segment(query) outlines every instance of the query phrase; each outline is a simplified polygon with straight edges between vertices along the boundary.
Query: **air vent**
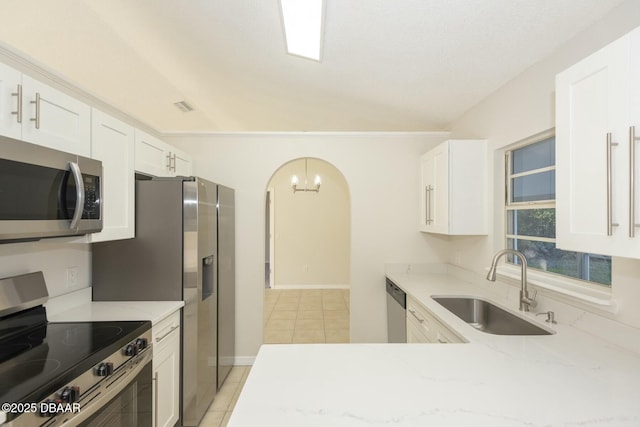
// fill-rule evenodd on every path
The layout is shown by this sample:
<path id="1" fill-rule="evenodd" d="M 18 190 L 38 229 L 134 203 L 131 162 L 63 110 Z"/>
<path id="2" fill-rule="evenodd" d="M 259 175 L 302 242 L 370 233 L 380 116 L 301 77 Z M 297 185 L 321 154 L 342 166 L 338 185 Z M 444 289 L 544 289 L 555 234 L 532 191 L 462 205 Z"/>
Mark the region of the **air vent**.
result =
<path id="1" fill-rule="evenodd" d="M 194 108 L 189 104 L 185 101 L 178 101 L 180 102 L 175 102 L 174 105 L 183 112 L 189 112 L 194 110 Z"/>

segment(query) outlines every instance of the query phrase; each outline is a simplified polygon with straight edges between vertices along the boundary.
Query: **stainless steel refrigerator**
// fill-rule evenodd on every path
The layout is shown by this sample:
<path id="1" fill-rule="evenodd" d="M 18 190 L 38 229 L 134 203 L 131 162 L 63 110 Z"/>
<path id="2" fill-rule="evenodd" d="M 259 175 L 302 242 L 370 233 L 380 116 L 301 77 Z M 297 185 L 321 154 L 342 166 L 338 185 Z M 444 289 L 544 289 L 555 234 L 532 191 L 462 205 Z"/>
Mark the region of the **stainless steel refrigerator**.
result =
<path id="1" fill-rule="evenodd" d="M 180 425 L 197 427 L 232 365 L 234 357 L 235 327 L 235 260 L 234 190 L 199 178 L 178 177 L 136 181 L 136 237 L 132 239 L 93 244 L 92 253 L 92 284 L 94 301 L 183 300 L 181 350 L 181 408 Z"/>

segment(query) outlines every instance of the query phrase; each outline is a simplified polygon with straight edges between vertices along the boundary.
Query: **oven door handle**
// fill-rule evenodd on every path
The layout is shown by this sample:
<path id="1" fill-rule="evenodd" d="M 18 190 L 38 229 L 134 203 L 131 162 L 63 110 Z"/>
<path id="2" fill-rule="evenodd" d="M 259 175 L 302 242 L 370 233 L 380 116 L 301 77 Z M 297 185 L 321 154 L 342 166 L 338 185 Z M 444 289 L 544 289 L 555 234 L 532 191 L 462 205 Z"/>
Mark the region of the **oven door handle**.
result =
<path id="1" fill-rule="evenodd" d="M 149 349 L 136 358 L 135 366 L 126 368 L 131 370 L 125 374 L 115 382 L 101 392 L 97 397 L 81 407 L 81 410 L 66 422 L 72 421 L 72 425 L 77 425 L 93 415 L 101 409 L 109 402 L 124 390 L 139 374 L 152 359 L 152 351 Z"/>
<path id="2" fill-rule="evenodd" d="M 75 162 L 70 162 L 69 165 L 71 171 L 76 185 L 76 204 L 74 214 L 70 224 L 70 229 L 75 230 L 77 229 L 83 213 L 85 201 L 85 197 L 84 184 L 82 178 L 82 174 L 80 170 L 79 165 Z"/>

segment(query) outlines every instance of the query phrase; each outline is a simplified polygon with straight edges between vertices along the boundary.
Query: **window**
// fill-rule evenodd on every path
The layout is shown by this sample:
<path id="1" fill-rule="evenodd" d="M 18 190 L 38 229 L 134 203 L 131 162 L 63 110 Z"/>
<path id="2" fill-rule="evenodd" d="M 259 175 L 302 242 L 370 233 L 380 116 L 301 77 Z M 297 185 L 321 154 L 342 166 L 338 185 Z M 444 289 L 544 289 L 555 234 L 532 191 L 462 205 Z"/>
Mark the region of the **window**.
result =
<path id="1" fill-rule="evenodd" d="M 507 247 L 522 252 L 526 257 L 529 267 L 548 272 L 609 286 L 611 285 L 611 258 L 606 256 L 560 250 L 555 247 L 555 137 L 553 136 L 506 152 L 506 235 Z M 516 265 L 519 261 L 511 255 L 507 261 Z"/>

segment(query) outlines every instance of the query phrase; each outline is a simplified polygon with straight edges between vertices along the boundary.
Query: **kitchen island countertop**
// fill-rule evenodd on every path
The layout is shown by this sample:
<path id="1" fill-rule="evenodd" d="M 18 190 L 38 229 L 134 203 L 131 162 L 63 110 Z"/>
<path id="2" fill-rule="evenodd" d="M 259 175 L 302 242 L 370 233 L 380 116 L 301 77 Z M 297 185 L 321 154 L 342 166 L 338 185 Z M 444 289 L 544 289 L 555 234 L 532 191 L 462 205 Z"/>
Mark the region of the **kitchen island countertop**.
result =
<path id="1" fill-rule="evenodd" d="M 559 324 L 551 326 L 542 322 L 531 313 L 524 316 L 545 328 L 554 330 L 556 334 L 548 336 L 498 336 L 477 331 L 432 300 L 431 295 L 472 295 L 484 297 L 513 311 L 512 302 L 507 303 L 494 288 L 478 286 L 445 274 L 386 274 L 398 285 L 419 301 L 444 323 L 464 337 L 469 343 L 449 344 L 314 344 L 262 346 L 229 422 L 229 427 L 270 426 L 492 426 L 640 426 L 640 355 L 594 336 L 559 319 Z"/>

